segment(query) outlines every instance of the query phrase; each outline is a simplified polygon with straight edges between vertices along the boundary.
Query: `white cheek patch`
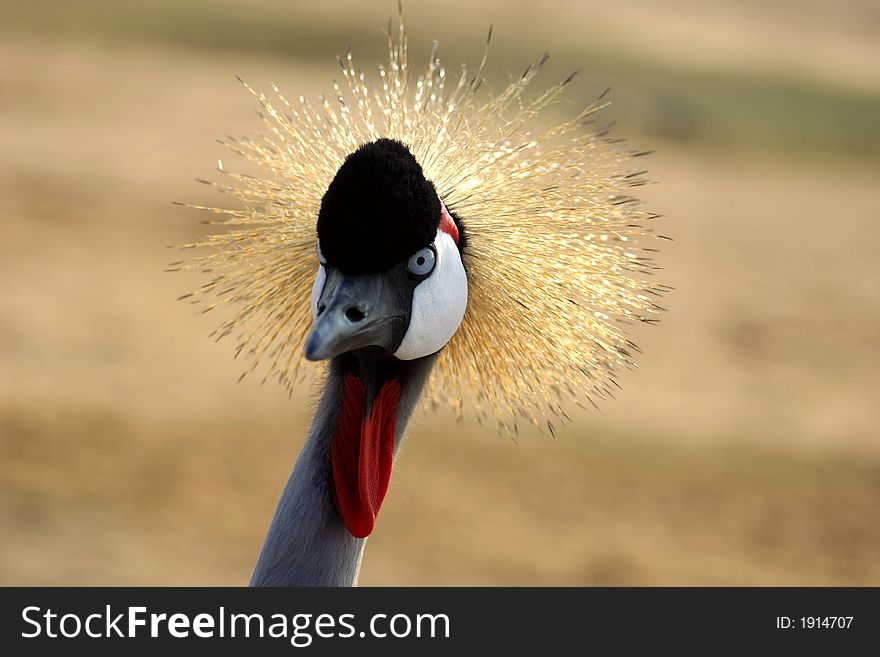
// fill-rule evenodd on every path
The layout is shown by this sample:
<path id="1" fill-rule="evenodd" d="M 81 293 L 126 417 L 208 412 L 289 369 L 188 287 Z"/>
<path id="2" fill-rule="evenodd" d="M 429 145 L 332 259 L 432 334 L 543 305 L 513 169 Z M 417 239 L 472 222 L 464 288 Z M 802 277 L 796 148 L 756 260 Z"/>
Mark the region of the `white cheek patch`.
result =
<path id="1" fill-rule="evenodd" d="M 318 269 L 311 293 L 311 310 L 313 319 L 316 319 L 317 315 L 317 305 L 323 291 L 326 281 L 326 273 L 325 268 L 321 265 L 319 265 Z"/>
<path id="2" fill-rule="evenodd" d="M 435 268 L 431 275 L 416 286 L 413 293 L 411 317 L 407 331 L 394 356 L 403 360 L 411 360 L 435 353 L 447 344 L 457 330 L 464 316 L 467 303 L 467 279 L 458 248 L 450 235 L 439 230 L 434 243 L 437 257 Z"/>

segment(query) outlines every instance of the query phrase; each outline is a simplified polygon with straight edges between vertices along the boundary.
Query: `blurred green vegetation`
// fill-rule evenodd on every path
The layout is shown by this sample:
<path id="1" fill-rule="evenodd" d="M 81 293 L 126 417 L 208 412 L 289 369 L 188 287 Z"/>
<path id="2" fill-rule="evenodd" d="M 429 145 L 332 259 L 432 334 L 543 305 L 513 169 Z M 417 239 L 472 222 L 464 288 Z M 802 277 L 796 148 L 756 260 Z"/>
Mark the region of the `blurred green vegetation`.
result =
<path id="1" fill-rule="evenodd" d="M 501 83 L 509 70 L 498 70 L 501 62 L 508 66 L 524 66 L 550 47 L 553 69 L 563 76 L 573 69 L 583 69 L 585 81 L 575 86 L 573 99 L 584 104 L 612 85 L 616 101 L 613 115 L 627 131 L 674 141 L 689 146 L 731 150 L 766 151 L 799 156 L 875 158 L 880 154 L 880 91 L 860 91 L 817 80 L 751 71 L 677 66 L 633 53 L 613 44 L 584 37 L 577 45 L 544 43 L 544 36 L 529 37 L 530 29 L 515 36 L 499 34 L 493 40 L 489 71 L 490 83 Z M 157 43 L 200 50 L 240 52 L 332 64 L 334 55 L 351 45 L 363 67 L 384 59 L 385 47 L 380 32 L 381 20 L 365 21 L 352 12 L 306 14 L 298 5 L 269 2 L 256 9 L 248 3 L 204 0 L 132 0 L 122 3 L 93 0 L 60 3 L 45 0 L 4 4 L 0 34 L 25 34 L 38 37 L 82 39 L 107 43 Z M 451 18 L 444 24 L 419 25 L 417 8 L 411 8 L 410 27 L 416 59 L 425 56 L 432 35 L 437 35 L 452 67 L 462 59 L 474 62 L 479 57 L 487 24 L 456 25 Z M 393 4 L 375 6 L 376 17 L 394 12 Z"/>

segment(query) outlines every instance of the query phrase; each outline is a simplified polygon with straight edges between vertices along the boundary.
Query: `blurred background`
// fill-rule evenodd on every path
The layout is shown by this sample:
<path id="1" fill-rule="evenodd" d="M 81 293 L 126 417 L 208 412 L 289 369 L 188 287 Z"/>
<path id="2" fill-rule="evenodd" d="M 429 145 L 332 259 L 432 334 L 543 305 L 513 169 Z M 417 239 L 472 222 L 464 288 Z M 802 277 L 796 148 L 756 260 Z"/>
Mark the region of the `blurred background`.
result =
<path id="1" fill-rule="evenodd" d="M 624 375 L 619 397 L 575 418 L 555 439 L 527 436 L 515 443 L 474 426 L 452 427 L 449 415 L 424 413 L 410 432 L 360 573 L 363 585 L 880 585 L 880 221 L 880 5 L 873 0 L 546 2 L 407 2 L 413 59 L 424 60 L 435 35 L 447 65 L 478 61 L 487 28 L 495 27 L 488 74 L 494 88 L 550 49 L 548 82 L 581 68 L 570 95 L 573 110 L 612 85 L 607 121 L 639 148 L 657 150 L 646 162 L 655 184 L 640 190 L 650 209 L 667 215 L 662 228 L 675 239 L 661 255 L 662 282 L 675 286 L 660 327 L 640 327 L 633 337 L 644 350 L 639 370 Z M 244 379 L 229 344 L 207 338 L 217 320 L 174 300 L 200 280 L 162 271 L 178 254 L 165 248 L 202 236 L 201 214 L 170 202 L 225 203 L 193 177 L 211 177 L 217 158 L 237 164 L 215 138 L 259 130 L 254 101 L 233 76 L 266 90 L 274 80 L 291 96 L 324 93 L 337 70 L 334 57 L 350 44 L 364 69 L 386 57 L 382 29 L 395 3 L 168 0 L 0 2 L 0 336 L 0 585 L 245 585 L 278 497 L 310 422 L 312 390 L 304 385 L 289 399 L 280 388 Z"/>

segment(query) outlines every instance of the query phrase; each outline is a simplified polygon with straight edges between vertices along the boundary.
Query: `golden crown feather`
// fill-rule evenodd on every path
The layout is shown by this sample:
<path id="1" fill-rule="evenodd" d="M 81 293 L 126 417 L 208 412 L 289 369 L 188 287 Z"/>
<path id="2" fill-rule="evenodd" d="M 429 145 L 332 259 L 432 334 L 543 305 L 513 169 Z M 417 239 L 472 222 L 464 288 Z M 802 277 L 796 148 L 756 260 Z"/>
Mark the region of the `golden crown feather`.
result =
<path id="1" fill-rule="evenodd" d="M 355 65 L 351 52 L 339 58 L 343 82 L 332 81 L 332 95 L 314 104 L 301 97 L 292 102 L 274 85 L 272 98 L 245 85 L 258 100 L 266 131 L 254 137 L 230 138 L 222 143 L 263 170 L 262 177 L 232 172 L 219 165 L 227 183 L 205 181 L 239 201 L 240 208 L 191 206 L 219 215 L 210 222 L 226 228 L 182 249 L 200 249 L 201 255 L 171 267 L 209 271 L 213 277 L 199 289 L 181 297 L 204 305 L 204 312 L 226 305 L 235 308 L 214 334 L 218 340 L 236 334 L 236 356 L 243 354 L 252 361 L 246 373 L 265 366 L 264 380 L 274 378 L 289 389 L 307 372 L 301 347 L 311 323 L 310 296 L 317 265 L 315 224 L 323 195 L 346 156 L 361 145 L 385 136 L 407 144 L 446 206 L 462 221 L 468 240 L 461 254 L 468 276 L 468 307 L 460 328 L 442 352 L 432 374 L 428 397 L 432 404 L 449 401 L 460 418 L 472 410 L 480 421 L 493 416 L 500 430 L 518 432 L 521 420 L 554 431 L 553 418 L 566 419 L 567 401 L 580 406 L 611 395 L 619 371 L 632 367 L 636 346 L 626 335 L 627 324 L 657 321 L 657 298 L 671 288 L 651 281 L 656 240 L 663 239 L 648 225 L 659 216 L 646 211 L 630 190 L 647 182 L 633 160 L 641 154 L 594 126 L 590 117 L 608 104 L 601 98 L 564 122 L 545 127 L 546 110 L 558 100 L 574 75 L 527 97 L 547 55 L 494 96 L 482 84 L 491 31 L 477 73 L 471 76 L 463 64 L 454 81 L 443 67 L 435 41 L 425 71 L 413 80 L 408 58 L 406 26 L 401 13 L 397 29 L 387 28 L 389 59 L 374 81 Z"/>

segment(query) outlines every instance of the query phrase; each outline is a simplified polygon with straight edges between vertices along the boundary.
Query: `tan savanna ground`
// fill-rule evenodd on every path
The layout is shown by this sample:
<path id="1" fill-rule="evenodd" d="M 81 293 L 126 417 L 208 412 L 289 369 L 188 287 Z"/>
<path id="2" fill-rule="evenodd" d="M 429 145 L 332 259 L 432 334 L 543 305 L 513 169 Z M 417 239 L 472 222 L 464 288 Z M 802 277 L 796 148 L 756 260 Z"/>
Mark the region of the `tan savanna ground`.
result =
<path id="1" fill-rule="evenodd" d="M 651 208 L 670 216 L 663 228 L 676 239 L 661 256 L 662 281 L 675 286 L 661 327 L 639 329 L 640 369 L 626 375 L 618 399 L 577 417 L 556 439 L 525 437 L 517 445 L 470 425 L 457 428 L 446 414 L 423 414 L 410 433 L 364 561 L 361 584 L 869 584 L 880 585 L 880 436 L 877 429 L 880 358 L 880 165 L 880 40 L 874 3 L 765 3 L 749 9 L 682 1 L 570 6 L 561 2 L 475 9 L 462 1 L 407 9 L 413 25 L 431 25 L 444 43 L 478 45 L 489 22 L 495 22 L 498 72 L 520 69 L 545 47 L 561 49 L 561 64 L 586 70 L 578 100 L 612 80 L 619 133 L 658 151 L 647 163 L 657 183 L 642 193 Z M 245 12 L 234 3 L 198 1 L 189 14 L 169 2 L 129 4 L 132 14 L 107 14 L 107 3 L 85 2 L 75 11 L 41 3 L 8 3 L 0 41 L 0 584 L 244 584 L 309 420 L 311 391 L 304 386 L 290 400 L 279 388 L 236 381 L 242 366 L 231 359 L 231 344 L 215 344 L 206 337 L 215 321 L 174 300 L 199 279 L 161 271 L 177 255 L 164 247 L 200 236 L 199 215 L 170 201 L 223 202 L 191 179 L 210 176 L 214 160 L 230 156 L 213 139 L 258 128 L 252 100 L 233 78 L 237 73 L 261 87 L 273 78 L 292 94 L 321 92 L 333 71 L 332 55 L 350 42 L 380 55 L 379 27 L 394 7 L 377 10 L 372 2 L 349 12 L 271 2 Z"/>

